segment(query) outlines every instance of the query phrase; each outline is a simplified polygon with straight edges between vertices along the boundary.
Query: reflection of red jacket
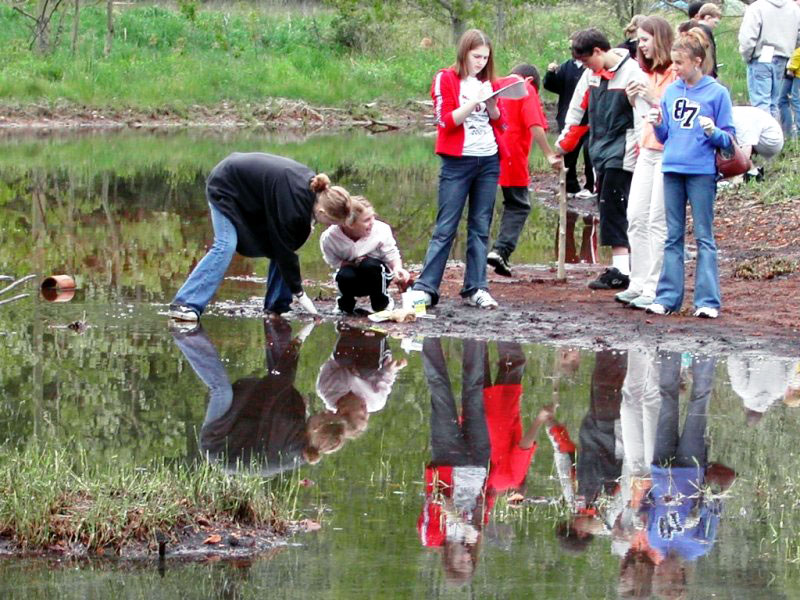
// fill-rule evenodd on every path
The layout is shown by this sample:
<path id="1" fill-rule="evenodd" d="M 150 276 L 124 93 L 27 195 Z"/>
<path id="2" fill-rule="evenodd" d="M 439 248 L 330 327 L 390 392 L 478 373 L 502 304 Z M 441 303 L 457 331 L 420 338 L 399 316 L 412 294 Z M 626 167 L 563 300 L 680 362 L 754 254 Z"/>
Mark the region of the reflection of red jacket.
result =
<path id="1" fill-rule="evenodd" d="M 521 385 L 497 385 L 483 389 L 484 409 L 491 445 L 490 465 L 487 483 L 487 496 L 492 498 L 498 494 L 511 489 L 516 489 L 522 486 L 537 446 L 535 442 L 532 447 L 525 449 L 518 447 L 522 436 L 522 426 L 520 412 Z"/>
<path id="2" fill-rule="evenodd" d="M 464 126 L 455 124 L 452 113 L 460 107 L 460 87 L 461 83 L 456 70 L 451 67 L 438 71 L 434 77 L 431 88 L 431 94 L 434 104 L 434 113 L 437 130 L 435 153 L 457 157 L 462 157 L 465 135 Z M 502 138 L 506 127 L 502 114 L 499 119 L 490 121 L 497 143 L 501 159 L 509 155 Z M 494 81 L 491 86 L 496 90 L 501 85 L 499 81 Z"/>
<path id="3" fill-rule="evenodd" d="M 504 98 L 499 101 L 501 113 L 508 126 L 504 136 L 504 142 L 509 153 L 501 162 L 499 185 L 506 187 L 526 187 L 530 184 L 529 163 L 529 158 L 532 142 L 532 136 L 531 127 L 537 126 L 547 130 L 548 126 L 542 107 L 539 95 L 535 88 L 528 81 L 525 85 L 528 96 L 517 99 Z M 513 83 L 517 78 L 504 78 L 503 83 Z"/>

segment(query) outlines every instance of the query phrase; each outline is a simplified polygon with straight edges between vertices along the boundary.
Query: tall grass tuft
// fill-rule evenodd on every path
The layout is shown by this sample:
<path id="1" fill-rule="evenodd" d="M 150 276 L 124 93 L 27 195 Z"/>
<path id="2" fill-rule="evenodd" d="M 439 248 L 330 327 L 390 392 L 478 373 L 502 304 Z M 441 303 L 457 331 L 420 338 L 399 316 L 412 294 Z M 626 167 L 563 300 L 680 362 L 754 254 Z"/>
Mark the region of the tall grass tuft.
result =
<path id="1" fill-rule="evenodd" d="M 10 538 L 23 550 L 65 548 L 77 544 L 91 551 L 101 548 L 121 549 L 126 543 L 152 541 L 157 531 L 168 534 L 176 528 L 207 522 L 223 525 L 242 524 L 281 531 L 291 514 L 292 485 L 265 481 L 253 471 L 230 476 L 214 465 L 204 462 L 190 464 L 159 461 L 145 468 L 118 464 L 95 464 L 85 450 L 71 451 L 57 446 L 32 444 L 21 450 L 5 448 L 0 459 L 0 535 Z"/>

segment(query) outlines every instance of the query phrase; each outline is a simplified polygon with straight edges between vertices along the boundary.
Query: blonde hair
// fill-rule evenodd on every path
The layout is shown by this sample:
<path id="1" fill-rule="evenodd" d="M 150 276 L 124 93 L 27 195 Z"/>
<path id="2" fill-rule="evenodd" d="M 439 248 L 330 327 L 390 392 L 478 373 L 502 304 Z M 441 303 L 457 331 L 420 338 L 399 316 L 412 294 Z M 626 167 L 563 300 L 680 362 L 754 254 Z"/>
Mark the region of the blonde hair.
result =
<path id="1" fill-rule="evenodd" d="M 713 60 L 710 50 L 710 41 L 703 28 L 692 26 L 686 31 L 682 32 L 673 44 L 672 49 L 673 52 L 683 52 L 693 58 L 701 58 L 701 70 L 704 76 L 712 72 L 713 68 Z"/>
<path id="2" fill-rule="evenodd" d="M 481 31 L 477 29 L 470 29 L 463 33 L 458 43 L 457 58 L 456 63 L 454 66 L 460 79 L 464 79 L 469 75 L 467 67 L 467 56 L 470 51 L 481 46 L 485 46 L 489 48 L 489 56 L 486 65 L 475 77 L 482 81 L 492 81 L 495 79 L 493 55 L 493 48 L 490 39 Z"/>
<path id="3" fill-rule="evenodd" d="M 352 206 L 351 210 L 354 216 L 353 220 L 354 222 L 362 215 L 370 210 L 374 212 L 374 208 L 370 201 L 366 197 L 359 195 L 351 196 Z"/>
<path id="4" fill-rule="evenodd" d="M 707 16 L 722 18 L 722 12 L 720 8 L 717 4 L 711 2 L 702 5 L 695 18 L 701 20 Z"/>
<path id="5" fill-rule="evenodd" d="M 672 62 L 670 53 L 674 40 L 674 33 L 672 27 L 666 19 L 658 16 L 650 16 L 641 21 L 638 28 L 653 36 L 653 57 L 649 59 L 645 57 L 641 49 L 637 47 L 637 59 L 641 66 L 647 71 L 651 72 L 657 69 L 665 69 L 670 66 Z"/>
<path id="6" fill-rule="evenodd" d="M 332 186 L 329 178 L 325 173 L 321 173 L 314 176 L 310 182 L 310 188 L 316 195 L 316 202 L 319 212 L 323 213 L 338 223 L 351 224 L 354 220 L 351 196 L 345 188 L 338 186 Z"/>

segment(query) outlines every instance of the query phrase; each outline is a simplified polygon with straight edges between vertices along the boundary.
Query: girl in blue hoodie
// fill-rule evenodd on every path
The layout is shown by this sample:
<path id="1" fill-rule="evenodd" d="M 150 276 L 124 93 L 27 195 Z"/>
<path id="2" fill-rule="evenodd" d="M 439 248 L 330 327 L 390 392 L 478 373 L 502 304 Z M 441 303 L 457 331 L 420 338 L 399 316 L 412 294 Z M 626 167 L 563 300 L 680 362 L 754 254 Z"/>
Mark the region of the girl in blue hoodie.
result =
<path id="1" fill-rule="evenodd" d="M 681 309 L 684 293 L 684 243 L 687 200 L 691 204 L 695 239 L 698 247 L 694 302 L 694 317 L 717 318 L 721 304 L 716 247 L 713 230 L 713 207 L 715 199 L 717 174 L 715 156 L 717 148 L 729 149 L 735 132 L 732 120 L 732 108 L 729 91 L 701 70 L 706 53 L 704 41 L 697 31 L 689 30 L 672 45 L 672 67 L 678 79 L 666 89 L 659 108 L 652 108 L 648 116 L 657 138 L 664 146 L 662 169 L 664 176 L 664 192 L 667 229 L 663 263 L 654 301 L 647 309 L 649 313 L 666 315 Z"/>

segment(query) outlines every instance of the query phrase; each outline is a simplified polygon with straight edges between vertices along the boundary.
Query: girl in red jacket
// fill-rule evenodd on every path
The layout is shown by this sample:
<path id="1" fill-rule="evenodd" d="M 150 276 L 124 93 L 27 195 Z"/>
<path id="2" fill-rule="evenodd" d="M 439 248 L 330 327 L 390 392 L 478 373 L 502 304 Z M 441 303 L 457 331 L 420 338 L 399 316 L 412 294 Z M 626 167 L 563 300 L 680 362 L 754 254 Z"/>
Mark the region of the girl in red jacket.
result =
<path id="1" fill-rule="evenodd" d="M 496 308 L 497 304 L 487 291 L 487 248 L 499 173 L 499 141 L 502 130 L 501 114 L 495 98 L 489 98 L 495 86 L 492 45 L 487 36 L 476 28 L 464 33 L 459 42 L 456 65 L 438 71 L 433 79 L 431 92 L 433 100 L 437 129 L 436 152 L 442 159 L 439 184 L 437 221 L 420 276 L 413 287 L 430 307 L 438 303 L 441 281 L 464 207 L 469 198 L 468 213 L 466 264 L 463 287 L 460 294 L 468 304 L 482 308 Z"/>

